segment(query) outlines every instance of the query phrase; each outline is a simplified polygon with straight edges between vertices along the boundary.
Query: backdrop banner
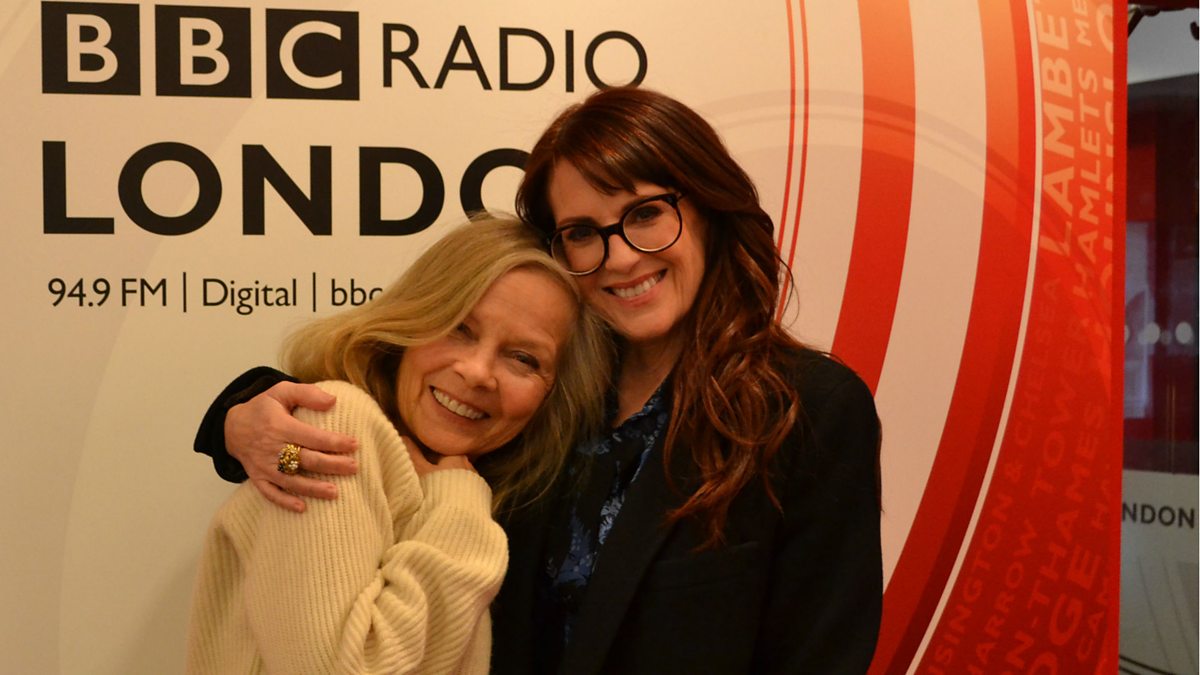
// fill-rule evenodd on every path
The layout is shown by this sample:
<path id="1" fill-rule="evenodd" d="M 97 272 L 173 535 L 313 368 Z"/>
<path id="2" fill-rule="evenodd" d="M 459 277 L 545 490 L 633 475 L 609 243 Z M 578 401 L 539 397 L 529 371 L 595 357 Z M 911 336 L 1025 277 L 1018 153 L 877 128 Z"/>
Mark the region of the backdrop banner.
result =
<path id="1" fill-rule="evenodd" d="M 289 0 L 269 4 L 194 0 L 189 5 L 122 2 L 19 2 L 0 8 L 0 130 L 5 240 L 2 276 L 9 370 L 3 393 L 9 485 L 3 492 L 3 654 L 12 672 L 120 673 L 181 671 L 191 584 L 205 526 L 231 490 L 189 446 L 200 416 L 224 383 L 249 366 L 273 362 L 283 335 L 304 321 L 368 301 L 443 232 L 479 208 L 510 212 L 525 153 L 555 113 L 600 87 L 636 82 L 680 98 L 711 121 L 757 184 L 792 273 L 779 317 L 803 340 L 843 357 L 874 389 L 883 424 L 885 616 L 873 672 L 1111 672 L 1116 666 L 1120 512 L 1120 349 L 1123 225 L 1124 3 L 1090 0 L 763 2 L 705 6 L 681 0 L 641 3 Z"/>

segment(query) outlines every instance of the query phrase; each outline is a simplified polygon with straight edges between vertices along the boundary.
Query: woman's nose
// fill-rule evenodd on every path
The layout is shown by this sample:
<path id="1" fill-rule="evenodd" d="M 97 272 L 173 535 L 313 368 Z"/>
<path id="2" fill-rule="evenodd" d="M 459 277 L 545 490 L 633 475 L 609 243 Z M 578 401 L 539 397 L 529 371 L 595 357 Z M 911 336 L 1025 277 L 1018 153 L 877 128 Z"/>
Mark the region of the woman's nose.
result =
<path id="1" fill-rule="evenodd" d="M 637 261 L 641 253 L 627 244 L 621 236 L 614 234 L 608 238 L 608 255 L 604 265 L 605 269 L 615 272 L 625 272 L 632 268 Z"/>
<path id="2" fill-rule="evenodd" d="M 455 362 L 455 370 L 463 379 L 466 384 L 471 387 L 494 388 L 496 384 L 495 369 L 495 359 L 491 351 L 481 346 L 476 346 L 463 351 Z"/>

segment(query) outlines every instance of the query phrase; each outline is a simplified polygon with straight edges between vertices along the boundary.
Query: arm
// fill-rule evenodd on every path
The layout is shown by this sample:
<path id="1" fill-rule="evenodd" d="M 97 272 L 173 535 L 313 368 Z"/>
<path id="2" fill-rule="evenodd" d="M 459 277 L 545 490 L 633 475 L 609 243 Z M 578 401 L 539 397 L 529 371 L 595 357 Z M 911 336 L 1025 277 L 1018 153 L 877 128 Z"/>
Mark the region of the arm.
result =
<path id="1" fill-rule="evenodd" d="M 299 384 L 291 376 L 268 367 L 256 367 L 240 375 L 218 395 L 204 415 L 194 442 L 194 451 L 211 456 L 218 474 L 227 481 L 240 482 L 249 479 L 268 500 L 284 508 L 299 512 L 305 510 L 304 502 L 295 495 L 331 499 L 337 497 L 334 484 L 304 475 L 289 476 L 276 470 L 279 451 L 289 442 L 302 446 L 300 465 L 306 472 L 342 475 L 353 473 L 356 469 L 354 458 L 325 453 L 349 453 L 355 449 L 355 439 L 312 427 L 292 418 L 292 411 L 298 407 L 326 410 L 333 404 L 334 398 L 313 385 Z"/>
<path id="2" fill-rule="evenodd" d="M 326 429 L 360 436 L 360 471 L 356 476 L 331 478 L 340 486 L 339 500 L 313 502 L 304 516 L 277 509 L 264 510 L 247 570 L 245 592 L 249 622 L 265 664 L 270 672 L 448 672 L 461 662 L 476 633 L 501 582 L 507 562 L 507 538 L 490 516 L 490 489 L 472 470 L 434 471 L 419 479 L 406 449 L 387 420 L 366 394 L 345 384 L 330 389 L 340 401 L 329 413 L 300 412 L 300 417 Z"/>
<path id="3" fill-rule="evenodd" d="M 283 372 L 264 366 L 259 366 L 242 373 L 221 391 L 206 410 L 196 434 L 193 445 L 194 451 L 212 458 L 215 470 L 222 479 L 231 482 L 243 482 L 248 478 L 241 464 L 228 451 L 224 434 L 225 418 L 231 407 L 244 402 L 265 391 L 278 382 L 295 380 Z"/>
<path id="4" fill-rule="evenodd" d="M 870 391 L 858 378 L 838 366 L 839 378 L 817 396 L 805 396 L 807 423 L 795 464 L 790 468 L 784 501 L 783 533 L 775 547 L 770 589 L 756 656 L 760 672 L 865 673 L 871 661 L 878 634 L 882 602 L 882 568 L 878 474 L 879 423 Z"/>

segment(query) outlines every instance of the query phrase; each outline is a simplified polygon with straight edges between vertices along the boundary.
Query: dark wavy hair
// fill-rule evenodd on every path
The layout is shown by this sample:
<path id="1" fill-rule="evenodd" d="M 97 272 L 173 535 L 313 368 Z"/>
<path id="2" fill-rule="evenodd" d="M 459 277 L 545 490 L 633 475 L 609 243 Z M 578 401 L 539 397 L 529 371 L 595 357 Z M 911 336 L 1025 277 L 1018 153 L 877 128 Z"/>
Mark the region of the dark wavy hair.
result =
<path id="1" fill-rule="evenodd" d="M 684 104 L 658 92 L 631 86 L 600 91 L 562 112 L 543 133 L 530 154 L 516 203 L 519 216 L 548 235 L 556 228 L 547 190 L 555 166 L 561 162 L 572 164 L 597 189 L 608 194 L 631 190 L 638 180 L 682 192 L 706 222 L 706 272 L 684 327 L 687 335 L 681 358 L 689 367 L 675 369 L 671 377 L 672 415 L 664 446 L 664 461 L 668 466 L 679 441 L 685 442 L 700 478 L 699 487 L 669 517 L 672 522 L 691 516 L 700 518 L 710 547 L 722 543 L 724 526 L 733 500 L 751 480 L 761 479 L 771 500 L 780 507 L 769 478 L 772 460 L 803 413 L 795 387 L 781 371 L 785 359 L 801 345 L 775 320 L 783 264 L 774 245 L 772 220 L 760 206 L 755 184 L 731 156 L 712 126 Z"/>

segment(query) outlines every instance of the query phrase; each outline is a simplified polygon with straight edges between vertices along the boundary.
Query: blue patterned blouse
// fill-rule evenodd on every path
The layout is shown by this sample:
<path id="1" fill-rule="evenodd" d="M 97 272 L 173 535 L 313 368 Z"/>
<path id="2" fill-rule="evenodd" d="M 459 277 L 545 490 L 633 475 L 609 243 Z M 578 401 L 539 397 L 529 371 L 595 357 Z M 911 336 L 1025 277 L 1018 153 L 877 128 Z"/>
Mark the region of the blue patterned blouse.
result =
<path id="1" fill-rule="evenodd" d="M 567 472 L 568 483 L 580 487 L 566 495 L 558 518 L 547 538 L 546 557 L 539 589 L 538 620 L 548 639 L 540 642 L 546 651 L 542 655 L 540 672 L 556 670 L 562 647 L 570 638 L 571 627 L 593 571 L 599 549 L 605 541 L 622 506 L 629 487 L 639 474 L 651 450 L 666 430 L 670 416 L 670 407 L 665 382 L 650 398 L 642 409 L 605 435 L 584 443 L 574 449 Z M 607 404 L 609 427 L 617 409 L 615 392 L 611 392 Z"/>

